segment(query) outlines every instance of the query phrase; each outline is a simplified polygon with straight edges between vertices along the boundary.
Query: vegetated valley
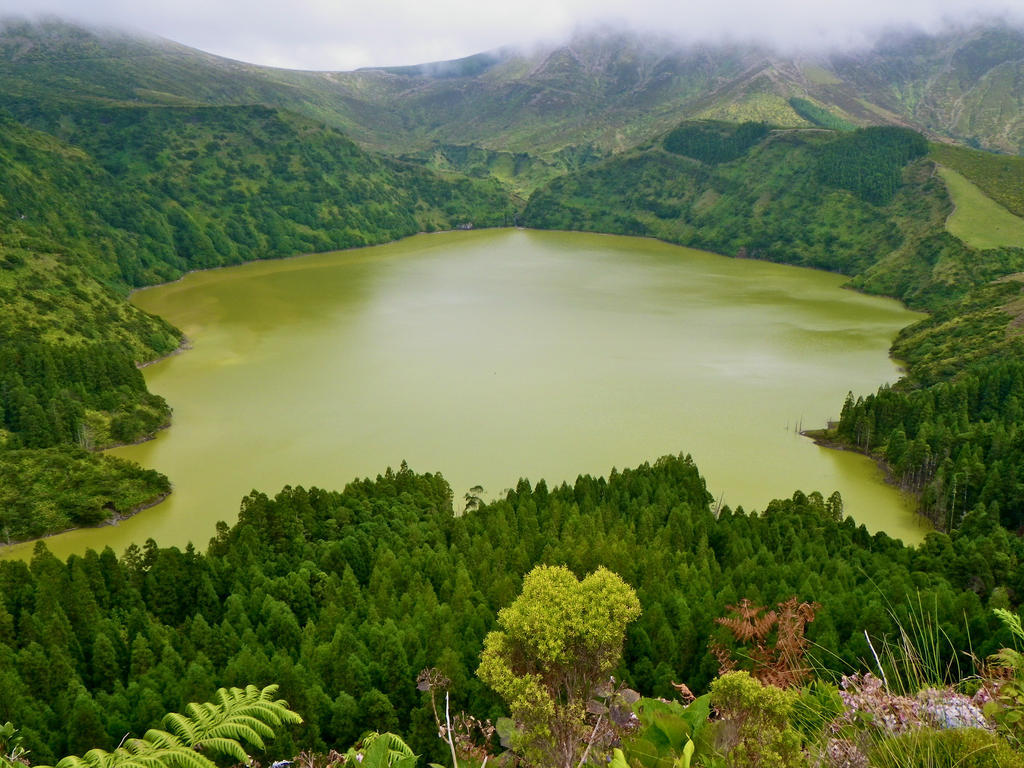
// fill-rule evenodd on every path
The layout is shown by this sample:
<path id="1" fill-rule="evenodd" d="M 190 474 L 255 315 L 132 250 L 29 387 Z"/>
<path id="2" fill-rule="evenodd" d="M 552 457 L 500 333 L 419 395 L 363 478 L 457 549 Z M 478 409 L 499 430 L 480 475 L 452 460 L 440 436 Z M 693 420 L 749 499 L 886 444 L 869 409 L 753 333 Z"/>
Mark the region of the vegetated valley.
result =
<path id="1" fill-rule="evenodd" d="M 687 50 L 620 36 L 584 38 L 536 54 L 531 69 L 507 51 L 422 67 L 325 74 L 282 72 L 230 62 L 175 45 L 61 24 L 8 22 L 0 38 L 0 536 L 8 543 L 128 514 L 168 493 L 171 479 L 96 451 L 147 437 L 171 421 L 170 405 L 149 391 L 137 365 L 174 352 L 185 342 L 178 330 L 126 302 L 132 288 L 175 279 L 190 270 L 381 242 L 434 229 L 512 225 L 650 236 L 743 258 L 765 259 L 841 272 L 859 290 L 891 296 L 930 314 L 897 338 L 892 353 L 908 367 L 899 384 L 836 402 L 837 421 L 817 438 L 878 457 L 936 527 L 918 548 L 866 531 L 843 513 L 842 499 L 805 488 L 760 510 L 716 508 L 694 463 L 683 454 L 557 488 L 524 480 L 493 503 L 455 501 L 445 479 L 401 467 L 336 491 L 287 487 L 273 497 L 254 492 L 203 551 L 144 545 L 56 560 L 40 542 L 31 561 L 0 563 L 0 760 L 38 765 L 102 748 L 70 766 L 199 766 L 300 756 L 303 765 L 451 763 L 478 765 L 498 757 L 531 765 L 1023 765 L 1024 667 L 1019 607 L 1024 594 L 1024 349 L 1021 342 L 1023 243 L 992 244 L 984 225 L 947 230 L 950 213 L 1024 217 L 1024 115 L 1008 105 L 1024 58 L 1021 32 L 1001 26 L 943 38 L 888 39 L 863 55 L 799 62 L 738 48 Z M 958 198 L 938 169 L 955 170 L 979 197 Z"/>

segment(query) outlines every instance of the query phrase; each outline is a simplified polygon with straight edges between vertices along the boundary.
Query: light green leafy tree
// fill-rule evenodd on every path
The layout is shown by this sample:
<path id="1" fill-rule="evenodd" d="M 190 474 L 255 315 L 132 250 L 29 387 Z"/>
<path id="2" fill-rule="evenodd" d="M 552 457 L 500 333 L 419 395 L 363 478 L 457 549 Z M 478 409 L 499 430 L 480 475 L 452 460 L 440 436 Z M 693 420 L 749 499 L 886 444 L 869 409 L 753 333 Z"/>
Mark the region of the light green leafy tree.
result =
<path id="1" fill-rule="evenodd" d="M 531 764 L 574 768 L 584 760 L 598 725 L 588 721 L 588 710 L 595 711 L 594 700 L 606 686 L 621 656 L 626 626 L 640 614 L 640 604 L 633 589 L 614 573 L 602 567 L 579 581 L 568 568 L 560 566 L 538 566 L 525 577 L 520 597 L 498 613 L 499 630 L 487 634 L 477 675 L 505 699 L 516 726 L 510 745 Z"/>
<path id="2" fill-rule="evenodd" d="M 285 724 L 302 723 L 302 718 L 290 709 L 285 701 L 274 698 L 278 685 L 269 685 L 262 689 L 251 685 L 244 688 L 218 689 L 215 702 L 187 704 L 186 714 L 169 713 L 162 724 L 166 730 L 151 729 L 140 739 L 129 739 L 111 753 L 101 749 L 91 749 L 82 756 L 68 756 L 58 762 L 55 768 L 218 768 L 209 755 L 222 755 L 247 765 L 250 759 L 242 743 L 247 743 L 261 750 L 265 748 L 264 740 L 273 737 L 275 727 Z"/>
<path id="3" fill-rule="evenodd" d="M 769 765 L 775 768 L 800 768 L 808 764 L 801 750 L 802 740 L 800 735 L 791 725 L 791 716 L 798 696 L 795 692 L 770 685 L 763 685 L 746 671 L 736 671 L 724 674 L 712 683 L 710 689 L 711 703 L 719 716 L 716 726 L 716 743 L 724 756 L 724 768 L 761 768 Z"/>

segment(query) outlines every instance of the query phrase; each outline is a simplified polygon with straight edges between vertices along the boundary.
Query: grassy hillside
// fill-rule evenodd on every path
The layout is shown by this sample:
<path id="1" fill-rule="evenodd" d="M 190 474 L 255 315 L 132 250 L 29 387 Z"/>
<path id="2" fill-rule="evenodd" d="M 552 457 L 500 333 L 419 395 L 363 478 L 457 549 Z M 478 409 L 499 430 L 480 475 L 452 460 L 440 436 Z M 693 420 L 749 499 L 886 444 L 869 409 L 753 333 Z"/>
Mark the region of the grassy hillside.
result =
<path id="1" fill-rule="evenodd" d="M 992 199 L 1015 215 L 1024 217 L 1024 157 L 984 152 L 961 146 L 935 143 L 931 145 L 930 155 L 936 162 L 957 172 L 968 179 Z"/>
<path id="2" fill-rule="evenodd" d="M 970 246 L 981 249 L 990 249 L 1004 247 L 1024 247 L 1024 218 L 1016 216 L 987 196 L 966 178 L 950 168 L 940 167 L 938 172 L 946 184 L 955 209 L 948 218 L 946 224 L 947 230 Z"/>
<path id="3" fill-rule="evenodd" d="M 115 30 L 90 28 L 54 19 L 32 22 L 5 17 L 0 37 L 0 104 L 18 115 L 40 103 L 142 106 L 252 105 L 266 104 L 298 111 L 315 112 L 320 91 L 313 82 L 303 89 L 285 81 L 284 72 L 219 57 L 163 39 Z M 344 99 L 334 98 L 320 116 L 333 116 L 332 124 L 343 125 L 347 122 Z"/>

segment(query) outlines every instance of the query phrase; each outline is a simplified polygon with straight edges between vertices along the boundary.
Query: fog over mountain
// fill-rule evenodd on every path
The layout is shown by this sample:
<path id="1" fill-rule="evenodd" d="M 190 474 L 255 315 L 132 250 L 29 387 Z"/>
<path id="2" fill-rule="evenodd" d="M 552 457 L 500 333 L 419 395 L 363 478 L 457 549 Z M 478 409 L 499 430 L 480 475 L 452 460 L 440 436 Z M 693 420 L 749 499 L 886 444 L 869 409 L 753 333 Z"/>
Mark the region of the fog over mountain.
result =
<path id="1" fill-rule="evenodd" d="M 731 0 L 715 3 L 678 2 L 671 0 L 523 0 L 517 3 L 477 2 L 470 0 L 384 0 L 377 2 L 298 0 L 288 3 L 187 0 L 87 0 L 0 0 L 0 15 L 34 16 L 47 14 L 86 23 L 148 32 L 217 54 L 253 63 L 300 69 L 347 70 L 367 66 L 392 66 L 456 58 L 504 46 L 559 41 L 583 29 L 599 26 L 665 35 L 686 42 L 759 42 L 785 51 L 858 48 L 873 43 L 885 30 L 912 30 L 937 33 L 950 28 L 1000 20 L 1024 25 L 1024 7 L 1016 0 L 864 0 L 858 3 L 828 2 Z"/>

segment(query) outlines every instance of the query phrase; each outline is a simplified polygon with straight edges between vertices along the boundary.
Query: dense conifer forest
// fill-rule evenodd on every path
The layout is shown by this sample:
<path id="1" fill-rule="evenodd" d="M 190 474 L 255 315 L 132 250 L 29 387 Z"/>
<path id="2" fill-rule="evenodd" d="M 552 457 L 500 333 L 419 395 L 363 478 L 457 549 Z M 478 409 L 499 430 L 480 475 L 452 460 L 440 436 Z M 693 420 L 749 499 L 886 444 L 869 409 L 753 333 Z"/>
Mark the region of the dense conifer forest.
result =
<path id="1" fill-rule="evenodd" d="M 840 500 L 798 492 L 757 514 L 725 508 L 715 514 L 699 471 L 687 457 L 664 457 L 653 464 L 552 488 L 522 480 L 506 497 L 463 516 L 453 515 L 451 491 L 442 478 L 401 468 L 336 492 L 288 487 L 273 498 L 256 493 L 243 500 L 237 524 L 222 525 L 206 551 L 162 549 L 151 541 L 118 557 L 110 550 L 60 562 L 39 545 L 31 563 L 0 561 L 0 719 L 18 723 L 37 763 L 93 747 L 114 748 L 126 732 L 139 733 L 165 713 L 210 698 L 217 687 L 272 680 L 305 722 L 277 739 L 275 755 L 348 746 L 367 730 L 401 732 L 417 753 L 445 759 L 427 698 L 415 688 L 419 670 L 436 666 L 451 681 L 452 707 L 495 719 L 503 713 L 501 702 L 475 676 L 484 635 L 494 627 L 496 612 L 519 594 L 522 576 L 538 563 L 562 563 L 581 575 L 604 565 L 636 589 L 643 612 L 630 627 L 617 677 L 648 695 L 674 697 L 673 681 L 703 691 L 719 670 L 707 641 L 731 644 L 730 634 L 714 622 L 743 597 L 768 606 L 795 597 L 820 604 L 807 633 L 820 669 L 851 675 L 870 655 L 864 630 L 878 641 L 921 612 L 947 635 L 940 664 L 971 665 L 955 649 L 971 649 L 980 659 L 1011 641 L 990 611 L 1024 589 L 1021 542 L 982 507 L 968 515 L 953 537 L 937 536 L 915 550 L 881 534 L 871 535 L 842 514 Z"/>

